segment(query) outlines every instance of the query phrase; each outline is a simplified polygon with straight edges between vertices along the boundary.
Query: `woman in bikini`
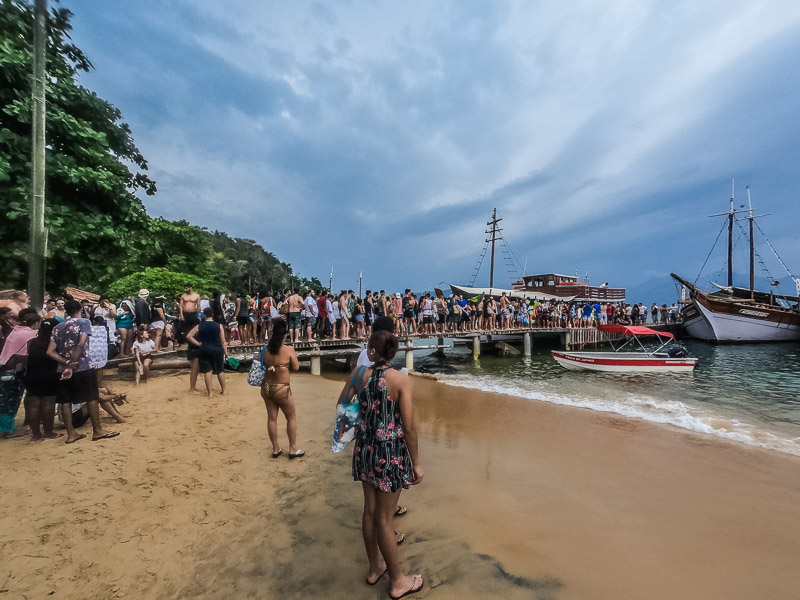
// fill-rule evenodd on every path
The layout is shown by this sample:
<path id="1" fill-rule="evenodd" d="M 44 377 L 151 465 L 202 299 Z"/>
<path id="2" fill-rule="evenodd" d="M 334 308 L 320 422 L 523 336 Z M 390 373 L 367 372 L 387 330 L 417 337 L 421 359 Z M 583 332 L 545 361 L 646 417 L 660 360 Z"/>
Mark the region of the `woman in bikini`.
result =
<path id="1" fill-rule="evenodd" d="M 283 453 L 278 443 L 277 430 L 277 419 L 279 410 L 284 413 L 287 423 L 287 434 L 289 441 L 289 459 L 304 457 L 304 451 L 296 448 L 296 416 L 294 403 L 290 385 L 290 371 L 299 371 L 299 363 L 294 348 L 284 345 L 287 328 L 287 322 L 281 318 L 272 320 L 272 330 L 270 338 L 263 356 L 263 363 L 266 368 L 266 376 L 261 388 L 261 394 L 266 406 L 268 417 L 268 434 L 273 447 L 272 457 L 276 458 Z"/>

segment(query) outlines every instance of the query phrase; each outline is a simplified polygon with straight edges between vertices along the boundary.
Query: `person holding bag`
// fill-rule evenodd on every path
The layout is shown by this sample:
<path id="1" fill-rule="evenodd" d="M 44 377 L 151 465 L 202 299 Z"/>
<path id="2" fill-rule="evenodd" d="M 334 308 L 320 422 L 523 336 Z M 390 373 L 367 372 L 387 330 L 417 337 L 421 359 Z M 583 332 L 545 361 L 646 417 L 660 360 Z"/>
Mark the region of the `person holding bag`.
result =
<path id="1" fill-rule="evenodd" d="M 419 462 L 416 427 L 414 422 L 411 386 L 408 376 L 391 368 L 390 363 L 399 348 L 397 338 L 386 330 L 372 333 L 368 345 L 368 357 L 375 364 L 370 368 L 365 368 L 358 382 L 358 368 L 350 375 L 336 403 L 343 403 L 360 387 L 360 423 L 356 430 L 353 446 L 352 474 L 355 481 L 361 481 L 364 500 L 362 519 L 362 532 L 369 565 L 366 583 L 372 587 L 388 572 L 390 581 L 390 598 L 397 599 L 415 593 L 422 589 L 424 582 L 421 574 L 405 575 L 401 570 L 393 523 L 401 491 L 421 482 L 424 474 Z"/>
<path id="2" fill-rule="evenodd" d="M 284 341 L 287 330 L 287 323 L 283 318 L 274 319 L 271 337 L 262 358 L 262 362 L 265 372 L 261 392 L 268 414 L 268 434 L 273 447 L 272 458 L 277 458 L 282 454 L 277 435 L 277 419 L 279 411 L 283 412 L 287 422 L 287 434 L 289 442 L 289 459 L 304 457 L 305 451 L 296 448 L 296 413 L 290 385 L 290 371 L 299 371 L 299 363 L 294 348 L 285 345 Z"/>

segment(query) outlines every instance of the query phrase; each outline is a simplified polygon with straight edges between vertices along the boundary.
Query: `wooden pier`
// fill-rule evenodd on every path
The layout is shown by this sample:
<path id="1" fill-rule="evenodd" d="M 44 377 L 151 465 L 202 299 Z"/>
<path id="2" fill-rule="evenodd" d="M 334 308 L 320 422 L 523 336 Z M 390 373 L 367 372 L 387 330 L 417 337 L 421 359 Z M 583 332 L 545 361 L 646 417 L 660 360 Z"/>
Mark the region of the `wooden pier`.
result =
<path id="1" fill-rule="evenodd" d="M 471 345 L 474 359 L 479 359 L 483 351 L 490 350 L 509 356 L 521 355 L 525 357 L 531 356 L 534 343 L 556 341 L 561 348 L 569 350 L 595 346 L 612 341 L 620 340 L 621 336 L 598 331 L 595 327 L 579 327 L 575 328 L 536 328 L 502 329 L 437 333 L 433 335 L 405 335 L 399 337 L 400 346 L 398 352 L 404 352 L 404 364 L 410 371 L 414 370 L 414 352 L 434 350 L 443 356 L 445 350 L 457 344 Z M 354 339 L 342 340 L 326 340 L 300 341 L 288 344 L 293 346 L 300 360 L 310 362 L 310 372 L 315 375 L 321 375 L 324 362 L 332 368 L 335 361 L 350 370 L 355 367 L 358 356 L 366 346 L 366 341 Z M 175 350 L 163 351 L 153 356 L 152 370 L 183 368 L 188 366 L 185 348 Z M 230 356 L 247 366 L 261 352 L 262 344 L 233 344 L 228 347 Z M 133 371 L 132 358 L 109 359 L 107 368 L 117 367 L 121 371 Z M 654 328 L 670 331 L 679 326 L 662 325 Z M 522 351 L 516 349 L 521 343 Z"/>

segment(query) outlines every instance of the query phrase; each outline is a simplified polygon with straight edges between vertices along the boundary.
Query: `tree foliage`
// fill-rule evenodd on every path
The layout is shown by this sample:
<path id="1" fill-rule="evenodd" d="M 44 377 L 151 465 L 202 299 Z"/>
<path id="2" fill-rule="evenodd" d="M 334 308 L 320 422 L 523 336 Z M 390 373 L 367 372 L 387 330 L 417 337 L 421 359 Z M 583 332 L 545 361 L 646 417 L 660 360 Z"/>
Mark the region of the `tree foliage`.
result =
<path id="1" fill-rule="evenodd" d="M 130 129 L 117 109 L 76 82 L 77 73 L 91 69 L 91 63 L 70 40 L 69 10 L 58 8 L 51 11 L 48 19 L 47 82 L 46 222 L 49 230 L 47 259 L 49 283 L 59 287 L 69 283 L 84 286 L 110 280 L 115 275 L 131 241 L 146 223 L 146 213 L 135 193 L 155 194 L 155 182 L 146 176 L 147 163 L 134 144 Z M 28 3 L 12 0 L 0 0 L 0 185 L 0 207 L 6 219 L 0 220 L 0 236 L 6 249 L 6 268 L 1 276 L 6 286 L 20 286 L 25 278 L 29 221 L 29 197 L 31 186 L 31 134 L 32 8 Z"/>
<path id="2" fill-rule="evenodd" d="M 147 289 L 152 297 L 161 296 L 171 300 L 181 295 L 186 284 L 191 284 L 197 293 L 210 295 L 214 286 L 213 282 L 187 273 L 177 272 L 160 267 L 154 267 L 122 277 L 111 285 L 107 291 L 107 295 L 114 300 L 136 296 L 141 288 Z"/>

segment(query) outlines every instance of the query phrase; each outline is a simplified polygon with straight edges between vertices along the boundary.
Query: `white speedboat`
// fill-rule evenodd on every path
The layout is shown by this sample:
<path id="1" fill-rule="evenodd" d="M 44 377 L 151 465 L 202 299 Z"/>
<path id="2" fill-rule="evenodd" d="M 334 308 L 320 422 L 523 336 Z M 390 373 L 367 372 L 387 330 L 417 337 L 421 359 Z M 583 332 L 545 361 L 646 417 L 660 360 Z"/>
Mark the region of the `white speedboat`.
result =
<path id="1" fill-rule="evenodd" d="M 673 342 L 673 334 L 640 326 L 606 325 L 598 328 L 604 332 L 624 335 L 629 339 L 613 352 L 573 351 L 552 351 L 553 359 L 567 369 L 627 373 L 690 372 L 696 367 L 698 359 L 689 357 L 682 348 L 669 352 L 661 352 L 665 347 Z M 654 351 L 647 351 L 639 339 L 643 336 L 658 336 L 661 343 Z M 639 344 L 642 351 L 638 352 L 622 351 L 625 346 L 634 342 Z"/>

